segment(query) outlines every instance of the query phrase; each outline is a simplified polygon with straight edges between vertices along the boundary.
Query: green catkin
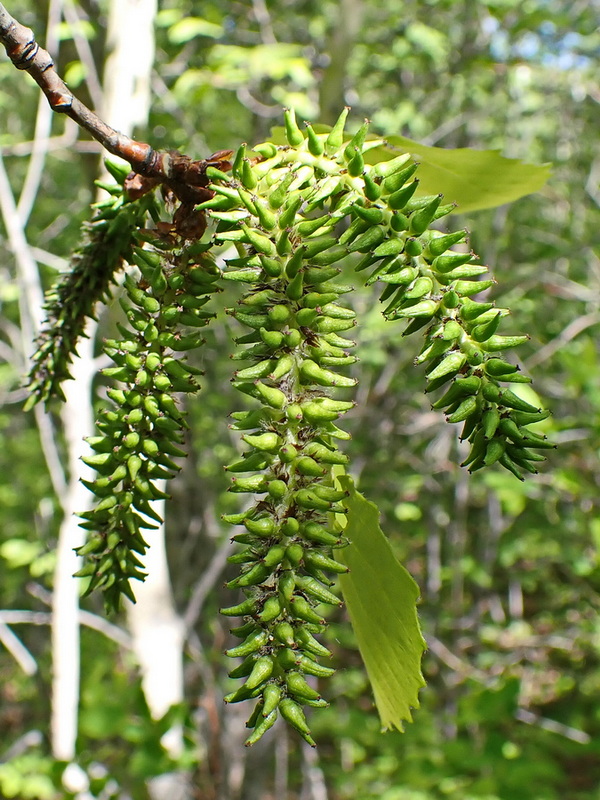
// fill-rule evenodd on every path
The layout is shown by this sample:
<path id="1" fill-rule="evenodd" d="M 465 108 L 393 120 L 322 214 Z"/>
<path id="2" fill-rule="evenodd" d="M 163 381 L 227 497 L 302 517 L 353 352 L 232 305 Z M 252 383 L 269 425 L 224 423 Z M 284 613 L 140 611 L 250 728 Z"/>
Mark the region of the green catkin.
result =
<path id="1" fill-rule="evenodd" d="M 307 153 L 335 164 L 338 171 L 345 170 L 343 139 L 334 147 L 339 128 L 328 138 L 311 132 L 305 138 L 289 111 L 286 115 L 287 149 L 278 149 L 280 180 L 272 187 L 264 176 L 253 189 L 254 202 L 275 210 L 277 223 L 270 229 L 258 213 L 252 221 L 253 236 L 247 235 L 248 245 L 273 259 L 255 282 L 247 281 L 248 289 L 241 306 L 262 306 L 261 292 L 268 290 L 267 312 L 259 322 L 233 308 L 230 313 L 240 322 L 260 332 L 260 339 L 278 354 L 275 359 L 258 359 L 235 378 L 254 381 L 250 394 L 271 412 L 260 416 L 241 438 L 249 448 L 242 460 L 256 464 L 256 454 L 269 453 L 269 460 L 240 486 L 240 478 L 230 487 L 234 492 L 266 489 L 266 494 L 250 510 L 243 522 L 251 537 L 248 547 L 258 560 L 230 584 L 241 587 L 257 604 L 252 619 L 259 642 L 263 633 L 267 638 L 257 652 L 264 671 L 257 669 L 246 682 L 253 689 L 264 688 L 256 702 L 273 714 L 273 697 L 277 697 L 277 709 L 290 724 L 307 725 L 295 710 L 306 699 L 321 699 L 317 692 L 304 699 L 296 687 L 307 684 L 303 678 L 285 682 L 289 673 L 329 675 L 332 670 L 316 661 L 329 653 L 314 637 L 306 641 L 296 634 L 309 620 L 319 632 L 324 626 L 321 604 L 339 605 L 339 598 L 313 572 L 339 573 L 339 563 L 332 558 L 332 547 L 343 544 L 339 531 L 328 522 L 330 513 L 343 507 L 343 495 L 333 486 L 332 465 L 346 462 L 327 426 L 353 407 L 352 401 L 333 400 L 331 392 L 351 390 L 357 381 L 339 371 L 354 360 L 347 350 L 353 343 L 345 340 L 333 350 L 325 337 L 354 324 L 354 313 L 339 302 L 341 293 L 331 281 L 339 272 L 328 265 L 347 256 L 347 248 L 335 237 L 318 234 L 330 227 L 331 196 L 341 181 L 319 176 L 312 170 L 298 170 L 291 154 Z M 298 199 L 282 201 L 278 194 L 281 184 L 294 191 Z M 289 247 L 277 247 L 281 231 L 286 231 Z M 249 744 L 267 727 L 258 725 Z M 295 175 L 292 183 L 283 172 Z M 300 733 L 309 737 L 308 727 Z"/>
<path id="2" fill-rule="evenodd" d="M 195 393 L 199 387 L 197 376 L 201 371 L 187 363 L 184 352 L 197 347 L 202 341 L 195 335 L 191 337 L 181 328 L 182 318 L 169 313 L 172 307 L 187 308 L 183 323 L 203 328 L 212 316 L 203 309 L 215 289 L 213 284 L 220 273 L 209 255 L 202 255 L 190 271 L 185 250 L 174 252 L 136 245 L 133 240 L 128 257 L 142 272 L 142 283 L 126 275 L 124 304 L 132 327 L 119 326 L 123 339 L 104 342 L 104 352 L 113 359 L 116 367 L 103 370 L 103 374 L 121 382 L 123 389 L 109 389 L 107 393 L 113 404 L 103 408 L 96 424 L 100 434 L 87 440 L 95 454 L 83 459 L 101 475 L 85 485 L 99 498 L 93 509 L 80 515 L 92 536 L 78 552 L 86 560 L 78 575 L 89 577 L 86 594 L 98 588 L 103 592 L 107 610 L 118 610 L 122 595 L 135 600 L 130 579 L 144 579 L 143 565 L 137 555 L 143 556 L 148 546 L 142 533 L 162 521 L 149 502 L 168 497 L 153 481 L 172 478 L 180 466 L 170 458 L 186 455 L 180 447 L 187 424 L 172 394 L 176 392 Z"/>
<path id="3" fill-rule="evenodd" d="M 339 370 L 355 360 L 347 350 L 354 343 L 338 335 L 355 325 L 354 312 L 339 302 L 347 288 L 335 285 L 338 270 L 329 266 L 348 257 L 358 262 L 357 271 L 370 270 L 367 284 L 383 281 L 387 318 L 407 321 L 406 333 L 425 329 L 425 341 L 416 362 L 425 366 L 429 392 L 443 386 L 445 394 L 433 404 L 452 422 L 460 422 L 475 452 L 466 462 L 471 470 L 498 463 L 516 474 L 538 459 L 523 416 L 507 427 L 514 413 L 534 415 L 539 411 L 500 385 L 515 373 L 498 351 L 520 344 L 522 337 L 499 336 L 497 330 L 507 311 L 469 298 L 492 282 L 476 280 L 488 270 L 475 262 L 476 256 L 451 249 L 466 239 L 466 231 L 446 234 L 429 229 L 432 222 L 451 211 L 439 195 L 420 198 L 414 165 L 407 154 L 367 168 L 362 156 L 368 126 L 364 124 L 350 142 L 343 141 L 345 110 L 329 135 L 300 130 L 292 111 L 285 111 L 286 146 L 269 150 L 269 169 L 278 175 L 274 183 L 258 161 L 253 176 L 239 173 L 246 186 L 252 184 L 252 201 L 244 206 L 252 216 L 215 235 L 215 242 L 244 241 L 249 250 L 225 271 L 248 286 L 239 308 L 229 310 L 240 323 L 259 333 L 237 339 L 248 344 L 233 357 L 252 363 L 236 374 L 235 386 L 263 405 L 261 415 L 241 417 L 237 424 L 249 449 L 228 470 L 256 469 L 233 483 L 230 491 L 261 494 L 244 518 L 246 550 L 240 559 L 243 573 L 229 584 L 242 587 L 256 610 L 246 619 L 261 644 L 250 688 L 260 691 L 252 720 L 260 719 L 258 708 L 267 708 L 267 720 L 276 710 L 306 738 L 311 736 L 299 704 L 319 699 L 303 686 L 301 673 L 324 677 L 332 670 L 318 661 L 329 652 L 312 634 L 301 633 L 308 622 L 318 634 L 324 627 L 321 604 L 338 605 L 327 574 L 341 571 L 331 552 L 343 543 L 339 531 L 331 525 L 332 511 L 343 510 L 344 496 L 333 485 L 331 467 L 348 462 L 336 443 L 348 435 L 334 424 L 353 405 L 351 400 L 332 398 L 332 393 L 351 390 L 356 380 Z M 349 221 L 342 235 L 331 236 L 332 222 Z M 262 271 L 244 270 L 258 252 Z M 248 743 L 256 741 L 268 727 L 259 723 Z M 235 179 L 223 186 L 227 193 L 240 188 Z"/>
<path id="4" fill-rule="evenodd" d="M 37 339 L 27 386 L 30 393 L 25 407 L 29 408 L 39 401 L 47 402 L 53 398 L 65 399 L 61 386 L 63 381 L 70 379 L 69 366 L 79 339 L 83 336 L 86 319 L 94 317 L 96 304 L 109 298 L 116 274 L 122 269 L 124 261 L 131 260 L 133 247 L 136 243 L 135 231 L 143 226 L 143 221 L 150 210 L 155 211 L 158 202 L 151 194 L 133 202 L 128 200 L 121 187 L 115 185 L 108 202 L 96 205 L 93 220 L 84 224 L 82 242 L 72 258 L 72 269 L 64 274 L 46 296 L 45 310 L 47 317 L 41 332 Z M 122 175 L 112 164 L 115 174 Z"/>

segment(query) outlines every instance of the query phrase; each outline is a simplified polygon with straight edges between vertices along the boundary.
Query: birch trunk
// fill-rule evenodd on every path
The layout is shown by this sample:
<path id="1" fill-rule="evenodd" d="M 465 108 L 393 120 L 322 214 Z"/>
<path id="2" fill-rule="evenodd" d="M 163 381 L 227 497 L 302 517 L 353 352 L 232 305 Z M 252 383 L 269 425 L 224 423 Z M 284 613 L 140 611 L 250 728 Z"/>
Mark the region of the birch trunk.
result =
<path id="1" fill-rule="evenodd" d="M 141 670 L 143 691 L 153 718 L 161 718 L 172 705 L 182 702 L 184 697 L 183 662 L 184 625 L 174 606 L 165 547 L 165 524 L 149 535 L 151 546 L 144 560 L 148 574 L 145 582 L 134 587 L 137 603 L 127 605 L 128 620 L 133 639 L 133 648 Z M 109 124 L 127 135 L 132 135 L 135 126 L 147 124 L 150 102 L 150 80 L 154 57 L 154 21 L 157 10 L 156 0 L 112 0 L 109 12 L 108 42 L 110 51 L 106 64 L 104 105 L 101 116 Z M 149 790 L 153 799 L 182 800 L 190 796 L 185 776 L 174 774 L 161 776 L 150 783 Z M 163 737 L 163 745 L 172 757 L 177 757 L 183 749 L 182 731 L 177 725 Z M 154 504 L 157 511 L 164 519 L 164 502 Z"/>

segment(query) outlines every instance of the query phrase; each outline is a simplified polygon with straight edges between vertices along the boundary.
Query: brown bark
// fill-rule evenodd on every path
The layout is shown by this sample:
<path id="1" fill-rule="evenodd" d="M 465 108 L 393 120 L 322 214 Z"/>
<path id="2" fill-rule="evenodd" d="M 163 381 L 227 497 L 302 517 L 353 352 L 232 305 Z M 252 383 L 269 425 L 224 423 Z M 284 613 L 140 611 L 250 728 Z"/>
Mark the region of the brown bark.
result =
<path id="1" fill-rule="evenodd" d="M 64 113 L 89 133 L 109 152 L 127 161 L 132 167 L 133 171 L 154 181 L 165 184 L 183 204 L 198 204 L 212 195 L 205 190 L 209 180 L 206 175 L 206 168 L 213 164 L 223 171 L 231 168 L 227 159 L 231 151 L 217 153 L 205 160 L 194 160 L 177 152 L 157 152 L 148 144 L 137 141 L 117 131 L 108 125 L 73 95 L 58 74 L 51 56 L 35 40 L 33 31 L 16 21 L 0 2 L 0 41 L 16 68 L 29 72 L 41 89 L 53 110 L 58 113 Z"/>

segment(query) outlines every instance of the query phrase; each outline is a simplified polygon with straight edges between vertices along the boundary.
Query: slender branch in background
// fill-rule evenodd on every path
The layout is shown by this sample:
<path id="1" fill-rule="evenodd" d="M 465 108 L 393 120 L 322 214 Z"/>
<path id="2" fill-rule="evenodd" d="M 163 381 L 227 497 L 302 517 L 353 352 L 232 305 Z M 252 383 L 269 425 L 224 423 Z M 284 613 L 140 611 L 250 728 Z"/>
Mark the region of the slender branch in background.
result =
<path id="1" fill-rule="evenodd" d="M 5 763 L 17 758 L 24 753 L 30 748 L 37 747 L 42 744 L 44 738 L 42 732 L 38 730 L 30 730 L 18 739 L 5 751 L 0 756 L 0 764 Z"/>
<path id="2" fill-rule="evenodd" d="M 261 39 L 264 44 L 276 44 L 277 40 L 274 31 L 270 13 L 264 0 L 252 0 L 253 14 L 260 28 Z"/>
<path id="3" fill-rule="evenodd" d="M 102 634 L 122 647 L 129 650 L 132 646 L 131 639 L 128 633 L 117 626 L 90 612 L 79 610 L 79 620 L 81 624 Z M 41 625 L 49 625 L 52 621 L 52 614 L 48 612 L 40 612 L 24 610 L 11 610 L 0 610 L 0 625 L 24 624 Z M 51 604 L 51 596 L 48 591 L 49 600 L 47 604 Z"/>
<path id="4" fill-rule="evenodd" d="M 515 713 L 515 718 L 520 721 L 531 725 L 535 725 L 545 730 L 555 733 L 573 741 L 583 744 L 589 744 L 591 740 L 591 736 L 585 732 L 554 720 L 543 717 L 523 708 L 518 708 Z"/>
<path id="5" fill-rule="evenodd" d="M 586 329 L 600 323 L 600 314 L 597 312 L 593 312 L 575 319 L 570 323 L 553 339 L 543 347 L 539 349 L 528 359 L 526 367 L 528 370 L 537 367 L 539 364 L 553 356 L 555 352 L 562 348 Z"/>
<path id="6" fill-rule="evenodd" d="M 79 127 L 71 120 L 66 120 L 66 122 L 63 133 L 49 138 L 47 145 L 47 152 L 52 152 L 63 149 L 70 149 L 77 152 L 88 151 L 88 147 L 93 147 L 94 151 L 100 151 L 100 146 L 97 142 L 85 141 L 77 142 Z M 32 154 L 37 146 L 36 140 L 29 140 L 15 143 L 4 147 L 3 151 L 4 157 L 24 157 Z M 41 100 L 47 108 L 46 100 L 42 95 Z"/>
<path id="7" fill-rule="evenodd" d="M 340 101 L 345 97 L 347 71 L 356 38 L 363 22 L 364 6 L 362 0 L 340 0 L 336 23 L 331 29 L 327 46 L 329 61 L 323 71 L 319 86 L 319 96 L 320 118 L 322 122 L 333 124 L 339 112 Z"/>
<path id="8" fill-rule="evenodd" d="M 20 304 L 22 334 L 23 340 L 29 342 L 34 338 L 34 333 L 40 329 L 43 319 L 43 295 L 39 281 L 37 266 L 29 247 L 25 234 L 21 218 L 16 206 L 11 186 L 5 169 L 1 151 L 0 152 L 0 209 L 9 241 L 9 245 L 18 263 L 20 280 L 19 306 Z"/>
<path id="9" fill-rule="evenodd" d="M 29 651 L 5 623 L 0 620 L 0 642 L 13 657 L 26 675 L 30 676 L 35 674 L 38 668 L 37 663 Z"/>
<path id="10" fill-rule="evenodd" d="M 214 554 L 208 566 L 194 587 L 190 601 L 183 616 L 186 633 L 187 635 L 193 629 L 201 613 L 203 605 L 207 597 L 213 590 L 227 563 L 227 558 L 233 551 L 235 546 L 231 541 L 226 539 Z"/>
<path id="11" fill-rule="evenodd" d="M 280 718 L 274 748 L 274 759 L 275 763 L 274 768 L 274 792 L 276 797 L 287 797 L 289 789 L 289 739 L 287 727 L 281 724 L 282 720 Z"/>
<path id="12" fill-rule="evenodd" d="M 10 246 L 18 266 L 18 280 L 22 290 L 19 294 L 20 315 L 22 332 L 22 354 L 34 337 L 34 333 L 40 329 L 43 317 L 43 297 L 36 263 L 24 233 L 23 222 L 17 209 L 0 151 L 0 213 L 3 219 L 8 236 Z M 35 412 L 40 437 L 40 441 L 54 490 L 59 501 L 64 498 L 66 487 L 66 479 L 56 444 L 51 420 L 41 409 Z"/>
<path id="13" fill-rule="evenodd" d="M 30 249 L 32 255 L 38 264 L 42 264 L 51 268 L 59 272 L 64 272 L 69 269 L 70 265 L 68 260 L 39 247 L 31 246 Z"/>
<path id="14" fill-rule="evenodd" d="M 38 193 L 44 170 L 53 117 L 51 110 L 40 95 L 36 117 L 33 150 L 27 167 L 27 171 L 17 206 L 21 223 L 24 228 L 30 215 Z M 47 45 L 51 52 L 55 52 L 58 46 L 57 30 L 61 20 L 62 0 L 52 0 L 49 6 L 47 21 Z"/>
<path id="15" fill-rule="evenodd" d="M 63 14 L 65 19 L 71 27 L 71 33 L 79 58 L 86 70 L 85 82 L 90 95 L 95 106 L 100 107 L 102 101 L 103 91 L 91 48 L 88 39 L 81 33 L 79 24 L 82 18 L 80 11 L 75 4 L 71 0 L 67 0 L 63 6 Z"/>
<path id="16" fill-rule="evenodd" d="M 323 772 L 319 764 L 319 754 L 314 750 L 304 745 L 302 747 L 302 763 L 303 783 L 300 800 L 328 800 L 328 793 Z"/>
<path id="17" fill-rule="evenodd" d="M 462 660 L 452 652 L 435 636 L 428 634 L 427 639 L 428 650 L 436 656 L 441 661 L 452 670 L 464 676 L 485 684 L 489 683 L 489 675 L 476 668 L 471 666 L 468 662 Z"/>

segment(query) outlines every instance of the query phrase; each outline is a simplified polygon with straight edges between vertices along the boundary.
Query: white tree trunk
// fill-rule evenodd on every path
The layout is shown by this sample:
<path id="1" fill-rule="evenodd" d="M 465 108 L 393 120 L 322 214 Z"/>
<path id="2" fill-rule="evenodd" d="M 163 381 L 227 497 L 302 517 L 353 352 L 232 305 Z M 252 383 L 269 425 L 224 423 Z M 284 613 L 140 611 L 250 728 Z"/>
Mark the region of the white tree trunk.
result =
<path id="1" fill-rule="evenodd" d="M 82 339 L 78 347 L 79 358 L 74 359 L 71 370 L 74 380 L 65 382 L 63 388 L 66 400 L 61 413 L 68 455 L 69 481 L 62 503 L 64 515 L 59 534 L 52 606 L 52 658 L 53 666 L 51 736 L 53 754 L 56 759 L 70 761 L 74 759 L 77 729 L 80 671 L 79 610 L 80 580 L 73 578 L 73 573 L 81 567 L 81 560 L 73 550 L 85 542 L 85 533 L 79 526 L 76 514 L 89 508 L 91 504 L 91 494 L 80 481 L 81 477 L 92 480 L 95 473 L 80 460 L 83 455 L 89 455 L 89 449 L 83 439 L 94 434 L 94 422 L 91 400 L 93 379 L 95 372 L 93 353 L 94 334 L 98 325 L 91 321 L 87 328 L 89 339 Z"/>
<path id="2" fill-rule="evenodd" d="M 157 0 L 111 0 L 109 10 L 107 40 L 108 53 L 103 80 L 104 88 L 104 104 L 101 115 L 105 122 L 130 136 L 135 126 L 143 126 L 147 124 L 150 105 L 150 84 L 155 52 L 154 22 L 157 11 Z"/>
<path id="3" fill-rule="evenodd" d="M 184 696 L 183 665 L 184 625 L 174 606 L 165 548 L 165 525 L 148 533 L 151 546 L 144 560 L 148 575 L 145 582 L 134 586 L 137 601 L 135 605 L 128 604 L 128 620 L 133 639 L 133 648 L 141 669 L 143 689 L 150 712 L 156 718 L 162 717 L 171 706 L 181 702 Z M 154 20 L 157 9 L 156 0 L 112 0 L 109 12 L 108 44 L 111 51 L 107 61 L 104 81 L 105 93 L 103 116 L 106 122 L 127 135 L 133 135 L 135 125 L 146 124 L 149 112 L 151 71 L 154 59 Z M 181 776 L 163 776 L 150 787 L 151 796 L 175 800 L 189 795 Z M 163 746 L 174 758 L 181 753 L 183 746 L 182 730 L 176 726 L 163 737 Z M 164 517 L 164 504 L 154 504 L 159 514 Z"/>

